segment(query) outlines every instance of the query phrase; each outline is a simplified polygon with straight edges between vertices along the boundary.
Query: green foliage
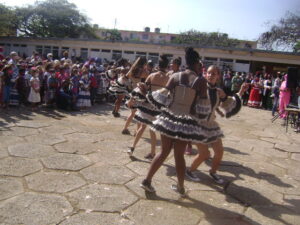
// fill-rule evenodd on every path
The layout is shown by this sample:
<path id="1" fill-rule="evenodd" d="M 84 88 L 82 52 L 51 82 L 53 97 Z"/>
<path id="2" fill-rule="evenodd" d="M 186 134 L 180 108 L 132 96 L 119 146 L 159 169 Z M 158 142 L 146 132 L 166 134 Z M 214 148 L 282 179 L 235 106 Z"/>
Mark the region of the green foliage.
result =
<path id="1" fill-rule="evenodd" d="M 179 34 L 172 42 L 172 43 L 179 44 L 186 44 L 202 46 L 217 47 L 235 47 L 239 44 L 239 40 L 235 39 L 228 38 L 228 34 L 224 33 L 214 32 L 209 33 L 205 32 L 201 32 L 194 30 L 189 30 L 191 31 L 184 32 Z"/>
<path id="2" fill-rule="evenodd" d="M 295 46 L 299 43 L 300 37 L 300 18 L 299 11 L 297 15 L 288 11 L 286 15 L 284 18 L 280 19 L 279 23 L 272 26 L 269 31 L 265 32 L 260 35 L 259 41 L 261 45 L 265 48 L 269 50 L 273 50 L 274 47 L 279 47 L 283 49 L 289 49 L 294 48 L 298 49 L 300 48 Z"/>
<path id="3" fill-rule="evenodd" d="M 295 52 L 300 53 L 300 41 L 298 41 L 295 45 L 293 49 L 294 51 Z"/>
<path id="4" fill-rule="evenodd" d="M 25 36 L 34 37 L 51 37 L 66 38 L 64 37 L 73 38 L 83 37 L 92 38 L 96 38 L 95 34 L 94 29 L 88 22 L 87 17 L 80 13 L 75 4 L 70 3 L 66 0 L 47 0 L 45 1 L 36 1 L 33 5 L 29 5 L 25 7 L 17 7 L 15 10 L 18 20 L 16 24 L 21 35 Z"/>
<path id="5" fill-rule="evenodd" d="M 106 36 L 105 40 L 116 41 L 121 41 L 122 39 L 121 33 L 116 29 L 114 29 L 108 30 L 110 29 L 106 30 Z"/>
<path id="6" fill-rule="evenodd" d="M 8 36 L 15 35 L 17 30 L 15 24 L 17 19 L 14 10 L 11 8 L 7 7 L 4 5 L 0 3 L 0 36 Z"/>

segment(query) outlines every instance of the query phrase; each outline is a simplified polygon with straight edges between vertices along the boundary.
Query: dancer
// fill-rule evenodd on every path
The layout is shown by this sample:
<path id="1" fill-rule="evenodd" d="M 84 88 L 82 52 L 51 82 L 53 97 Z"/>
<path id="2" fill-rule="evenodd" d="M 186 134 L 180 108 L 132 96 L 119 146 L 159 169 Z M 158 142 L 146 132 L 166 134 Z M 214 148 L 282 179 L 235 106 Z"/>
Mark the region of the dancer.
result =
<path id="1" fill-rule="evenodd" d="M 200 180 L 193 172 L 197 169 L 200 164 L 210 156 L 208 148 L 210 143 L 212 147 L 214 152 L 211 169 L 209 172 L 210 176 L 219 184 L 223 184 L 224 180 L 216 174 L 217 169 L 218 169 L 221 162 L 224 150 L 221 138 L 223 137 L 223 133 L 220 128 L 216 121 L 215 111 L 220 112 L 228 118 L 238 113 L 240 109 L 242 104 L 241 97 L 248 88 L 248 84 L 243 84 L 240 89 L 238 93 L 232 96 L 227 96 L 223 90 L 216 87 L 217 80 L 220 79 L 219 69 L 215 66 L 210 66 L 205 77 L 207 81 L 207 103 L 210 110 L 208 117 L 200 122 L 200 125 L 204 131 L 207 138 L 203 139 L 200 143 L 197 143 L 199 153 L 198 154 L 192 163 L 190 168 L 186 172 L 187 177 L 194 181 L 198 181 Z"/>
<path id="2" fill-rule="evenodd" d="M 134 63 L 131 67 L 129 73 L 128 71 L 128 76 L 131 77 L 133 90 L 136 88 L 138 83 L 141 82 L 145 81 L 148 75 L 148 70 L 145 68 L 146 64 L 146 58 L 144 57 L 139 57 Z M 122 132 L 122 134 L 126 135 L 130 135 L 130 131 L 128 129 L 129 126 L 134 117 L 136 112 L 136 108 L 134 106 L 134 101 L 132 97 L 132 95 L 129 96 L 131 96 L 129 100 L 126 103 L 126 105 L 131 111 L 130 115 L 128 116 L 123 129 Z M 137 129 L 138 130 L 140 125 L 138 122 Z"/>
<path id="3" fill-rule="evenodd" d="M 147 90 L 151 91 L 155 91 L 165 86 L 169 78 L 166 73 L 167 68 L 169 63 L 169 61 L 166 55 L 162 55 L 159 61 L 159 71 L 151 74 L 146 78 L 145 84 L 141 83 L 137 85 L 139 86 L 132 92 L 133 99 L 135 100 L 135 107 L 138 109 L 135 116 L 134 115 L 135 120 L 141 124 L 138 129 L 133 143 L 132 147 L 129 148 L 128 153 L 132 155 L 138 142 L 139 141 L 147 126 L 148 125 L 152 125 L 152 121 L 156 118 L 154 117 L 159 114 L 159 110 L 158 110 L 147 101 L 145 96 Z M 156 140 L 156 136 L 154 131 L 150 130 L 151 144 L 151 152 L 145 156 L 145 158 L 151 160 L 154 158 L 155 154 Z"/>
<path id="4" fill-rule="evenodd" d="M 199 118 L 208 116 L 205 114 L 209 107 L 204 108 L 196 102 L 202 98 L 206 98 L 206 80 L 198 75 L 202 72 L 199 54 L 191 48 L 187 48 L 186 51 L 185 57 L 188 69 L 183 72 L 179 72 L 172 75 L 165 88 L 149 93 L 147 96 L 148 101 L 161 109 L 161 112 L 153 122 L 152 129 L 161 133 L 161 152 L 155 156 L 146 177 L 140 185 L 144 189 L 149 192 L 155 192 L 154 188 L 151 184 L 152 178 L 168 156 L 172 148 L 174 147 L 174 154 L 178 183 L 177 185 L 172 185 L 172 189 L 184 196 L 185 192 L 184 184 L 185 166 L 184 153 L 187 141 L 198 142 L 203 140 L 202 130 L 198 123 Z"/>
<path id="5" fill-rule="evenodd" d="M 119 110 L 122 102 L 126 95 L 128 95 L 130 91 L 132 88 L 132 83 L 127 74 L 128 69 L 127 69 L 123 67 L 117 69 L 116 72 L 120 71 L 120 74 L 117 80 L 116 81 L 112 81 L 108 91 L 112 94 L 116 96 L 116 99 L 114 108 L 112 112 L 113 116 L 116 117 L 120 117 L 120 115 Z"/>
<path id="6" fill-rule="evenodd" d="M 177 72 L 179 72 L 182 60 L 181 57 L 176 57 L 178 58 L 173 59 L 170 65 L 171 69 L 167 74 L 167 76 L 171 76 L 173 74 Z"/>

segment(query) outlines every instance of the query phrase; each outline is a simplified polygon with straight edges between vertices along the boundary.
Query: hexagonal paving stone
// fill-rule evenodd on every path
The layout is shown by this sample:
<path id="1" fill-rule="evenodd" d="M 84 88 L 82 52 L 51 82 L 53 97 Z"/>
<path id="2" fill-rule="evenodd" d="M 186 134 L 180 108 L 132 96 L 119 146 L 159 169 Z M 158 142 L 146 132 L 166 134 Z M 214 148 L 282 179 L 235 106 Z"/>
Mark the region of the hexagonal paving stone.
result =
<path id="1" fill-rule="evenodd" d="M 271 164 L 285 169 L 287 170 L 290 169 L 298 169 L 299 167 L 299 162 L 294 160 L 288 159 L 283 159 L 275 157 L 273 157 L 269 160 Z M 280 176 L 278 173 L 277 176 Z"/>
<path id="2" fill-rule="evenodd" d="M 46 145 L 52 145 L 57 144 L 63 142 L 67 141 L 66 140 L 64 137 L 54 134 L 49 134 L 41 133 L 43 134 L 34 135 L 26 137 L 25 138 L 28 142 L 33 143 L 41 144 Z"/>
<path id="3" fill-rule="evenodd" d="M 119 215 L 118 214 L 106 213 L 97 212 L 94 212 L 90 213 L 82 213 L 76 214 L 68 218 L 59 225 L 100 225 L 98 224 L 105 225 L 111 225 L 115 224 L 122 225 L 134 225 L 134 223 L 133 222 L 123 218 Z"/>
<path id="4" fill-rule="evenodd" d="M 262 179 L 260 182 L 260 184 L 265 186 L 273 190 L 283 194 L 298 195 L 300 196 L 300 182 L 288 176 L 283 177 L 279 177 L 275 176 L 273 177 L 269 177 L 266 179 Z"/>
<path id="5" fill-rule="evenodd" d="M 37 121 L 31 120 L 22 120 L 18 122 L 17 121 L 16 126 L 23 127 L 36 128 L 40 128 L 50 126 L 50 124 L 46 122 Z"/>
<path id="6" fill-rule="evenodd" d="M 0 145 L 0 158 L 3 158 L 8 156 L 7 146 L 4 146 L 1 142 Z"/>
<path id="7" fill-rule="evenodd" d="M 126 165 L 126 167 L 130 168 L 131 170 L 140 175 L 147 175 L 149 168 L 151 164 L 151 162 L 146 160 L 144 161 L 136 160 Z M 157 172 L 156 174 L 166 175 L 168 171 L 168 170 L 172 170 L 174 167 L 168 164 L 164 164 L 166 165 L 161 166 Z"/>
<path id="8" fill-rule="evenodd" d="M 191 209 L 196 211 L 198 215 L 199 214 L 205 217 L 210 218 L 236 218 L 241 217 L 244 209 L 244 206 L 238 202 L 238 201 L 227 195 L 218 191 L 191 191 L 187 193 L 189 197 L 182 200 L 185 205 Z"/>
<path id="9" fill-rule="evenodd" d="M 56 195 L 51 195 L 30 193 L 27 193 L 14 197 L 5 201 L 0 204 L 0 216 L 2 224 L 16 224 L 33 225 L 52 224 L 56 224 L 60 222 L 64 217 L 71 213 L 73 209 L 69 202 L 68 202 L 66 198 Z"/>
<path id="10" fill-rule="evenodd" d="M 66 142 L 58 144 L 57 144 L 54 146 L 55 148 L 58 152 L 78 154 L 88 154 L 94 152 L 96 152 L 99 148 L 99 144 L 94 143 L 80 142 L 76 141 L 78 142 Z"/>
<path id="11" fill-rule="evenodd" d="M 225 218 L 205 218 L 201 219 L 201 223 L 197 225 L 255 225 L 255 223 L 256 222 L 252 221 L 254 223 L 250 223 L 246 220 L 243 218 L 239 218 L 239 217 L 237 218 L 229 218 L 231 219 Z"/>
<path id="12" fill-rule="evenodd" d="M 284 198 L 284 203 L 283 205 L 291 210 L 295 212 L 299 215 L 300 215 L 300 196 L 294 195 L 285 195 Z"/>
<path id="13" fill-rule="evenodd" d="M 80 189 L 72 192 L 68 194 L 72 203 L 76 205 L 77 208 L 90 211 L 116 212 L 121 210 L 127 207 L 139 199 L 136 196 L 127 190 L 124 186 L 114 185 L 100 184 L 102 185 L 94 184 L 91 185 L 87 186 Z"/>
<path id="14" fill-rule="evenodd" d="M 256 222 L 256 224 L 276 225 L 289 224 L 294 225 L 299 224 L 300 219 L 300 215 L 284 207 L 280 206 L 275 206 L 271 205 L 268 207 L 249 207 L 245 213 L 246 219 L 248 218 Z"/>
<path id="15" fill-rule="evenodd" d="M 174 224 L 195 225 L 200 220 L 200 216 L 196 214 L 187 208 L 183 207 L 176 202 L 158 201 L 141 200 L 132 206 L 127 209 L 124 213 L 126 216 L 137 224 L 149 225 L 158 224 Z"/>
<path id="16" fill-rule="evenodd" d="M 69 134 L 77 131 L 73 129 L 72 128 L 60 125 L 52 125 L 50 126 L 41 128 L 38 130 L 42 133 L 49 134 L 53 134 L 60 135 Z"/>
<path id="17" fill-rule="evenodd" d="M 76 141 L 92 143 L 99 141 L 101 141 L 101 139 L 98 134 L 81 133 L 71 133 L 73 134 L 68 134 L 63 136 L 68 140 L 72 142 L 76 142 Z"/>
<path id="18" fill-rule="evenodd" d="M 243 164 L 243 166 L 250 169 L 251 170 L 255 171 L 257 175 L 260 175 L 264 177 L 271 176 L 271 177 L 275 176 L 282 177 L 287 173 L 286 169 L 280 167 L 269 163 L 265 163 L 264 161 L 261 161 L 257 162 L 248 162 Z M 282 158 L 281 161 L 283 161 Z"/>
<path id="19" fill-rule="evenodd" d="M 255 147 L 260 148 L 273 148 L 274 146 L 275 145 L 269 142 L 264 141 L 257 139 L 250 139 L 246 138 L 242 140 L 242 143 L 246 145 Z"/>
<path id="20" fill-rule="evenodd" d="M 256 183 L 252 183 L 245 181 L 238 180 L 233 182 L 227 187 L 226 192 L 228 194 L 236 199 L 237 199 L 246 205 L 255 206 L 269 206 L 275 204 L 282 204 L 283 202 L 283 195 L 271 189 L 265 184 Z"/>
<path id="21" fill-rule="evenodd" d="M 300 162 L 300 153 L 292 153 L 291 159 L 296 160 L 296 161 Z"/>
<path id="22" fill-rule="evenodd" d="M 123 166 L 102 165 L 95 165 L 82 170 L 81 172 L 86 179 L 100 183 L 111 184 L 123 184 L 134 178 L 135 174 L 125 167 Z"/>
<path id="23" fill-rule="evenodd" d="M 0 136 L 0 142 L 2 146 L 6 146 L 6 147 L 10 145 L 13 145 L 19 143 L 23 143 L 25 142 L 23 138 L 19 137 L 11 136 Z"/>
<path id="24" fill-rule="evenodd" d="M 0 200 L 3 200 L 14 196 L 18 194 L 23 192 L 23 187 L 22 182 L 18 180 L 15 178 L 10 178 L 6 177 L 8 178 L 0 178 Z"/>
<path id="25" fill-rule="evenodd" d="M 277 149 L 279 149 L 283 151 L 295 153 L 300 153 L 300 149 L 299 145 L 295 144 L 277 144 L 276 142 L 275 147 Z"/>
<path id="26" fill-rule="evenodd" d="M 75 174 L 67 172 L 42 172 L 34 174 L 33 174 L 26 177 L 25 178 L 29 188 L 36 191 L 49 192 L 53 192 L 62 193 L 70 191 L 78 188 L 86 184 L 86 183 L 82 178 Z"/>
<path id="27" fill-rule="evenodd" d="M 43 158 L 42 161 L 45 166 L 46 167 L 50 169 L 68 170 L 72 170 L 76 171 L 91 165 L 92 164 L 88 159 L 88 158 L 83 156 L 71 154 L 59 153 L 57 154 L 56 154 L 46 158 Z"/>
<path id="28" fill-rule="evenodd" d="M 105 164 L 114 165 L 123 165 L 127 164 L 132 161 L 128 155 L 127 153 L 120 152 L 120 150 L 115 150 L 109 149 L 109 147 L 105 148 L 107 149 L 102 150 L 102 149 L 97 151 L 97 152 L 89 154 L 87 156 L 92 162 Z M 100 147 L 103 148 L 103 147 L 104 146 Z"/>
<path id="29" fill-rule="evenodd" d="M 0 159 L 0 175 L 17 176 L 24 176 L 38 171 L 42 169 L 42 166 L 39 161 L 32 159 L 25 159 L 10 157 L 6 158 Z"/>
<path id="30" fill-rule="evenodd" d="M 268 157 L 272 155 L 277 157 L 280 158 L 284 158 L 284 159 L 288 158 L 288 152 L 279 151 L 279 150 L 272 148 L 264 148 L 254 147 L 253 150 L 253 152 L 264 155 Z"/>
<path id="31" fill-rule="evenodd" d="M 24 127 L 12 127 L 8 130 L 10 131 L 3 132 L 3 135 L 6 136 L 16 136 L 23 137 L 32 135 L 37 134 L 39 133 L 37 129 L 30 128 Z"/>
<path id="32" fill-rule="evenodd" d="M 127 183 L 126 184 L 127 187 L 135 193 L 141 198 L 148 199 L 155 199 L 155 200 L 163 198 L 176 201 L 180 198 L 180 195 L 171 189 L 171 185 L 176 183 L 175 181 L 165 176 L 163 177 L 157 177 L 156 175 L 155 179 L 152 180 L 152 184 L 155 189 L 156 189 L 156 193 L 149 193 L 144 190 L 144 189 L 140 187 L 142 180 L 146 178 L 144 177 L 138 177 Z"/>
<path id="33" fill-rule="evenodd" d="M 8 152 L 9 150 L 10 155 L 15 156 L 31 158 L 37 158 L 46 157 L 55 154 L 56 152 L 51 146 L 41 145 L 40 144 L 24 143 L 25 144 L 21 144 L 13 145 L 8 147 Z"/>

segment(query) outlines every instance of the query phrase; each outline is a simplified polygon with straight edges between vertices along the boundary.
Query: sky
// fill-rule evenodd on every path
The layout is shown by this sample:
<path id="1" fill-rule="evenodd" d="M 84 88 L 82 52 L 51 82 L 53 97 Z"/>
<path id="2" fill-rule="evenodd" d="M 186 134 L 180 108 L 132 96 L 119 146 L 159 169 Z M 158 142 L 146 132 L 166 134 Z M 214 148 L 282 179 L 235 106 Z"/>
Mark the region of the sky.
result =
<path id="1" fill-rule="evenodd" d="M 217 32 L 228 33 L 231 38 L 235 38 L 249 40 L 256 40 L 260 34 L 266 31 L 289 11 L 294 12 L 298 9 L 300 14 L 300 0 L 96 0 L 69 0 L 69 2 L 75 3 L 80 11 L 87 16 L 92 24 L 97 24 L 101 27 L 108 28 L 114 28 L 122 30 L 129 30 L 142 31 L 146 27 L 150 27 L 152 32 L 156 27 L 160 28 L 162 33 L 179 33 L 192 29 L 204 32 Z M 27 4 L 33 4 L 35 0 L 0 0 L 0 2 L 8 6 L 23 6 Z"/>

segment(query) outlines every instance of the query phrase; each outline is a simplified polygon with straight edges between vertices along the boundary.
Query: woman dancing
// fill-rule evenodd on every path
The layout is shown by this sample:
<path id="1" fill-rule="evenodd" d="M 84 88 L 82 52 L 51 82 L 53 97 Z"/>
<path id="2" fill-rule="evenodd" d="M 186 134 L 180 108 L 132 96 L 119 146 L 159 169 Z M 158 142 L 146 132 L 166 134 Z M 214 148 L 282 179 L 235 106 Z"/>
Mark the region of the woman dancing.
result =
<path id="1" fill-rule="evenodd" d="M 138 109 L 135 116 L 134 115 L 135 120 L 141 124 L 138 129 L 133 143 L 132 147 L 129 148 L 128 153 L 132 155 L 138 142 L 139 141 L 147 126 L 148 125 L 152 125 L 152 122 L 159 113 L 159 111 L 147 101 L 145 96 L 147 91 L 155 91 L 165 86 L 169 78 L 166 73 L 167 68 L 169 63 L 169 61 L 166 55 L 162 55 L 159 61 L 159 71 L 151 74 L 146 78 L 145 84 L 141 83 L 138 86 L 132 93 L 133 98 L 135 101 L 135 107 Z M 156 136 L 154 131 L 150 130 L 151 144 L 151 152 L 144 157 L 151 160 L 154 158 L 155 154 L 156 140 Z"/>
<path id="2" fill-rule="evenodd" d="M 205 114 L 208 109 L 202 107 L 196 102 L 200 99 L 206 97 L 206 80 L 198 75 L 202 73 L 199 54 L 191 48 L 187 48 L 186 51 L 185 57 L 188 69 L 183 72 L 174 73 L 169 80 L 165 88 L 149 93 L 147 96 L 148 101 L 157 107 L 161 109 L 161 112 L 153 122 L 152 129 L 161 133 L 161 152 L 155 156 L 146 177 L 140 185 L 144 189 L 149 192 L 155 192 L 154 188 L 151 184 L 152 178 L 168 156 L 172 148 L 174 147 L 174 154 L 178 183 L 177 185 L 172 185 L 172 189 L 183 195 L 185 194 L 184 181 L 185 169 L 184 150 L 188 141 L 198 142 L 203 140 L 202 130 L 198 122 L 199 118 L 208 116 Z"/>

